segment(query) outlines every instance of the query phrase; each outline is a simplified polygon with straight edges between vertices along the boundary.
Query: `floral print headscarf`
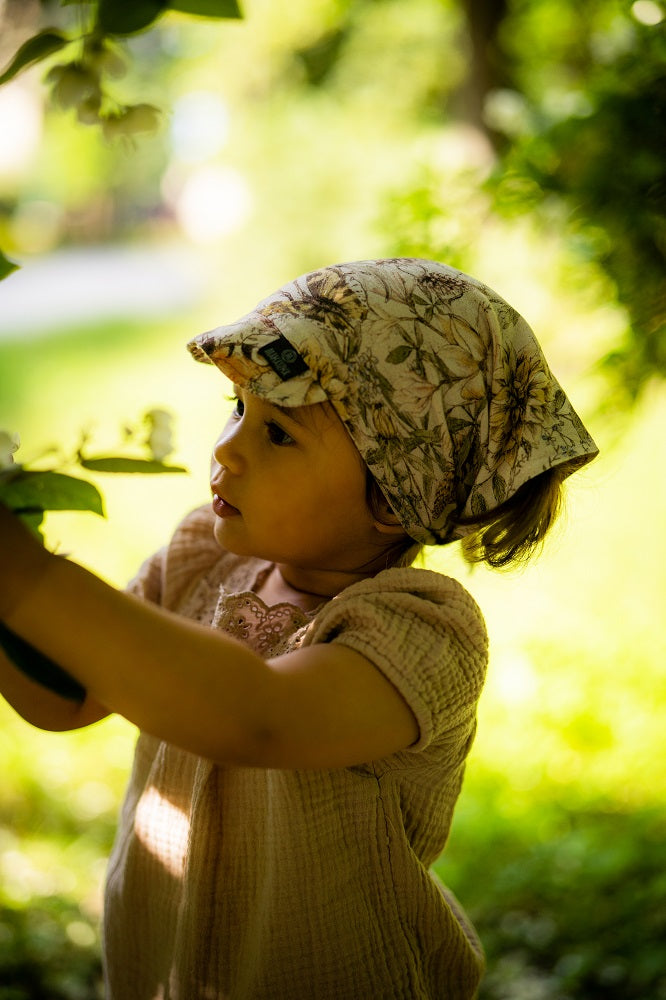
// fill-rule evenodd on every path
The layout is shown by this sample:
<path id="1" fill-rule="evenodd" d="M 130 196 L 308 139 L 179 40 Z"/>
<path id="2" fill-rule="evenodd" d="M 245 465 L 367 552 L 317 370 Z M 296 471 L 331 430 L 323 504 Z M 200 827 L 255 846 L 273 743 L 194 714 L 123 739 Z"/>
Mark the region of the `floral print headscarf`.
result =
<path id="1" fill-rule="evenodd" d="M 530 479 L 552 466 L 569 463 L 567 475 L 596 456 L 598 449 L 551 372 L 535 336 L 523 318 L 496 293 L 472 277 L 443 264 L 421 259 L 400 258 L 346 263 L 315 270 L 282 287 L 240 320 L 194 338 L 187 346 L 196 360 L 214 363 L 228 378 L 252 393 L 284 407 L 330 401 L 406 531 L 419 543 L 447 543 L 470 532 L 458 521 L 494 510 Z"/>

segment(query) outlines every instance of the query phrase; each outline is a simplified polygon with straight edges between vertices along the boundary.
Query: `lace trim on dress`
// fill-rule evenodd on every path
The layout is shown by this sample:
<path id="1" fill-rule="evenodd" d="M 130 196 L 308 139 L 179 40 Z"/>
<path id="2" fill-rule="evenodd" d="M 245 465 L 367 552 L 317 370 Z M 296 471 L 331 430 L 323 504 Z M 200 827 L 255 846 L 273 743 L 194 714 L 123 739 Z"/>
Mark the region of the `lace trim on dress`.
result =
<path id="1" fill-rule="evenodd" d="M 307 612 L 287 602 L 268 607 L 250 588 L 259 588 L 272 568 L 272 564 L 259 560 L 251 560 L 257 565 L 249 567 L 246 561 L 230 566 L 224 557 L 208 573 L 204 574 L 183 601 L 178 611 L 186 617 L 222 630 L 242 642 L 258 654 L 266 658 L 280 655 L 299 646 L 308 627 L 320 608 Z"/>
<path id="2" fill-rule="evenodd" d="M 256 595 L 250 592 L 235 594 L 229 594 L 222 592 L 213 617 L 213 627 L 219 628 L 231 636 L 241 641 L 258 654 L 266 658 L 279 655 L 298 646 L 316 611 L 306 612 L 294 605 L 283 603 L 269 607 Z"/>

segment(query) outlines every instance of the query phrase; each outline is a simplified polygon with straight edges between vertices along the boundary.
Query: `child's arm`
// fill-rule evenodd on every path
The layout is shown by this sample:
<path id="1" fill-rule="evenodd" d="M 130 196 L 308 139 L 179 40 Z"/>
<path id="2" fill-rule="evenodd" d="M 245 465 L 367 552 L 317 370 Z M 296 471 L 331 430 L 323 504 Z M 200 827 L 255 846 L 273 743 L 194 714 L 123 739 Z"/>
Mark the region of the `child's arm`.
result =
<path id="1" fill-rule="evenodd" d="M 414 716 L 398 692 L 365 657 L 349 648 L 323 644 L 314 645 L 267 662 L 235 639 L 113 589 L 79 566 L 43 551 L 8 512 L 0 510 L 0 544 L 10 572 L 0 578 L 0 616 L 10 629 L 52 658 L 84 685 L 94 699 L 122 715 L 146 731 L 191 752 L 222 762 L 274 767 L 335 767 L 371 760 L 408 747 L 419 737 Z M 76 609 L 76 625 L 71 624 L 72 609 Z"/>

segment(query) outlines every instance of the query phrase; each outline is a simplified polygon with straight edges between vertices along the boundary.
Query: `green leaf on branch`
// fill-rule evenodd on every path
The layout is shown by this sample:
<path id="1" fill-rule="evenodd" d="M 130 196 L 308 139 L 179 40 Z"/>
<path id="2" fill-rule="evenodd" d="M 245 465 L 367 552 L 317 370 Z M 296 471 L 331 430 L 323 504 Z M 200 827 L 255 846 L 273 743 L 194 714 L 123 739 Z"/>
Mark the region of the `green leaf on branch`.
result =
<path id="1" fill-rule="evenodd" d="M 121 35 L 130 34 L 147 28 L 167 7 L 167 0 L 137 0 L 131 4 L 114 0 L 100 0 L 98 10 L 98 26 L 103 33 Z"/>
<path id="2" fill-rule="evenodd" d="M 80 456 L 79 463 L 82 467 L 91 471 L 105 473 L 133 474 L 137 473 L 148 474 L 183 473 L 187 472 L 186 468 L 179 466 L 167 465 L 161 462 L 156 461 L 109 456 L 87 459 Z"/>
<path id="3" fill-rule="evenodd" d="M 43 546 L 44 544 L 44 538 L 41 531 L 41 527 L 44 519 L 44 511 L 24 511 L 19 515 L 22 521 Z"/>
<path id="4" fill-rule="evenodd" d="M 190 14 L 211 18 L 232 18 L 241 19 L 243 15 L 236 0 L 169 0 L 167 6 L 171 9 Z"/>
<path id="5" fill-rule="evenodd" d="M 161 113 L 159 109 L 149 104 L 143 103 L 127 107 L 115 113 L 100 117 L 105 138 L 112 139 L 122 136 L 131 136 L 135 134 L 156 131 L 160 125 Z"/>
<path id="6" fill-rule="evenodd" d="M 0 251 L 0 281 L 7 277 L 16 270 L 19 270 L 19 265 L 10 260 Z"/>
<path id="7" fill-rule="evenodd" d="M 28 39 L 17 51 L 12 61 L 0 76 L 0 85 L 6 83 L 28 66 L 45 58 L 61 49 L 71 41 L 61 33 L 49 28 Z"/>
<path id="8" fill-rule="evenodd" d="M 22 470 L 21 474 L 0 485 L 0 500 L 16 513 L 34 513 L 49 510 L 67 510 L 90 511 L 104 517 L 102 497 L 96 487 L 88 481 L 60 473 L 47 471 L 28 471 Z"/>

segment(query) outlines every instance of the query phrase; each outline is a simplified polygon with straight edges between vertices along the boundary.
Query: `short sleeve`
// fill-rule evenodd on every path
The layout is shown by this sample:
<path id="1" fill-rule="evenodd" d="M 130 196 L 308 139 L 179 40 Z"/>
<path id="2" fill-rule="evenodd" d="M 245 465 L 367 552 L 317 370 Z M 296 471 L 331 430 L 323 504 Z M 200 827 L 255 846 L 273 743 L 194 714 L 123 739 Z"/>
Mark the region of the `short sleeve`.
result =
<path id="1" fill-rule="evenodd" d="M 327 604 L 314 621 L 304 642 L 338 642 L 359 652 L 372 662 L 400 692 L 416 718 L 420 733 L 419 739 L 409 750 L 422 750 L 452 730 L 467 723 L 474 714 L 484 681 L 488 656 L 487 634 L 481 613 L 473 599 L 457 581 L 427 570 L 397 568 L 384 571 L 373 578 L 351 586 Z"/>

